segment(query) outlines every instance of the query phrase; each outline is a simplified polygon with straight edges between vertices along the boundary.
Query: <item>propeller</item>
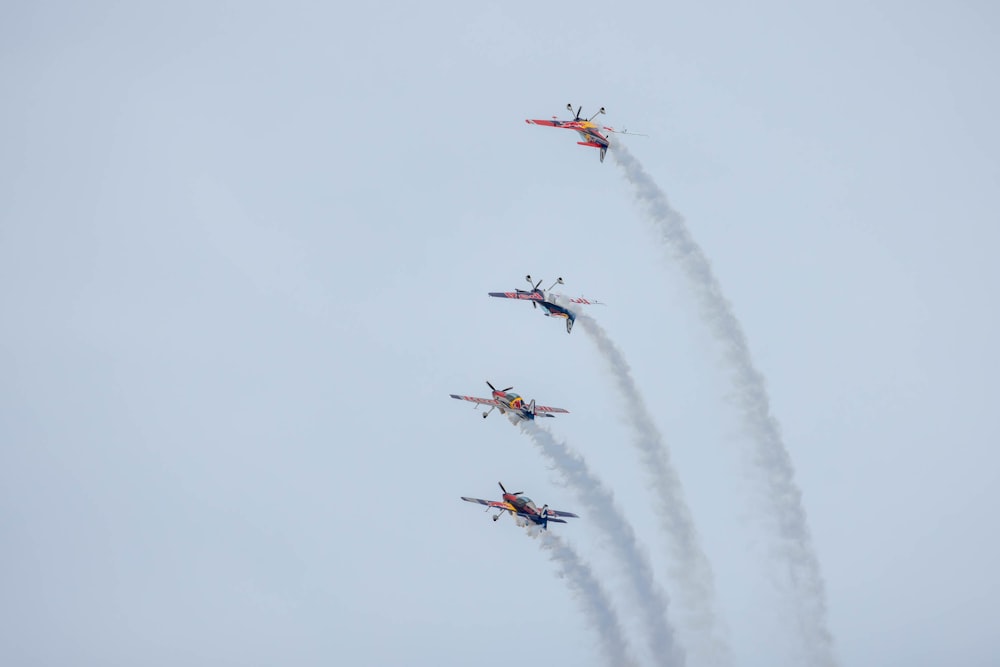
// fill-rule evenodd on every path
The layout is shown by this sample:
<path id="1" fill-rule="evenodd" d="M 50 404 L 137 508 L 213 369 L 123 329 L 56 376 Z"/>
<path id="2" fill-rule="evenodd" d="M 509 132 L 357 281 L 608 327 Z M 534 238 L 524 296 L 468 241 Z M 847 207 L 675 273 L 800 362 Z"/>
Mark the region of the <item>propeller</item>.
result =
<path id="1" fill-rule="evenodd" d="M 488 381 L 486 381 L 487 385 L 491 388 L 491 390 L 495 392 L 497 391 L 495 387 Z M 511 386 L 499 391 L 505 392 L 509 391 L 514 388 Z"/>
<path id="2" fill-rule="evenodd" d="M 502 483 L 498 482 L 498 484 L 505 495 L 512 495 L 516 496 L 524 494 L 523 493 L 523 491 L 519 492 L 516 492 L 512 494 L 508 494 L 508 493 L 502 484 Z"/>
<path id="3" fill-rule="evenodd" d="M 580 120 L 580 113 L 582 109 L 582 106 L 576 110 L 575 115 L 575 119 L 573 120 Z M 567 109 L 572 112 L 573 108 L 571 104 L 569 102 L 567 105 Z"/>

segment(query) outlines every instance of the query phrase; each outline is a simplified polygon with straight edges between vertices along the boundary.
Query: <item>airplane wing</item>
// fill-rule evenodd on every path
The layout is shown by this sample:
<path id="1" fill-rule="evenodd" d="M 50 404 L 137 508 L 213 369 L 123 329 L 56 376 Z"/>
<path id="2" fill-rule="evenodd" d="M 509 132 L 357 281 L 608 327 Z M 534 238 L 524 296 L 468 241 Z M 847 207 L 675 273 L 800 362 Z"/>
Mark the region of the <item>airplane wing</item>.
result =
<path id="1" fill-rule="evenodd" d="M 526 119 L 525 123 L 538 125 L 542 126 L 557 127 L 565 127 L 565 122 L 557 120 Z"/>
<path id="2" fill-rule="evenodd" d="M 509 509 L 508 503 L 504 502 L 496 501 L 491 501 L 482 499 L 466 497 L 461 497 L 462 500 L 467 502 L 476 503 L 490 507 L 505 509 Z"/>
<path id="3" fill-rule="evenodd" d="M 626 134 L 631 136 L 648 137 L 649 135 L 639 133 L 631 132 L 626 128 L 620 131 L 612 127 L 607 126 L 603 126 L 603 129 L 610 132 L 620 134 Z"/>
<path id="4" fill-rule="evenodd" d="M 546 516 L 550 518 L 553 517 L 562 517 L 579 518 L 579 516 L 573 513 L 548 509 L 546 511 Z"/>
<path id="5" fill-rule="evenodd" d="M 480 404 L 499 406 L 502 404 L 496 400 L 469 396 L 463 396 L 451 394 L 453 395 L 449 395 L 454 399 L 463 400 Z"/>
<path id="6" fill-rule="evenodd" d="M 586 305 L 605 305 L 604 303 L 597 300 L 592 300 L 585 297 L 578 297 L 576 298 L 567 298 L 572 303 Z"/>
<path id="7" fill-rule="evenodd" d="M 536 413 L 569 413 L 569 411 L 565 409 L 553 407 L 537 405 L 534 408 Z"/>
<path id="8" fill-rule="evenodd" d="M 535 300 L 539 301 L 544 300 L 542 296 L 536 293 L 516 292 L 490 292 L 489 296 L 493 297 L 526 300 Z"/>

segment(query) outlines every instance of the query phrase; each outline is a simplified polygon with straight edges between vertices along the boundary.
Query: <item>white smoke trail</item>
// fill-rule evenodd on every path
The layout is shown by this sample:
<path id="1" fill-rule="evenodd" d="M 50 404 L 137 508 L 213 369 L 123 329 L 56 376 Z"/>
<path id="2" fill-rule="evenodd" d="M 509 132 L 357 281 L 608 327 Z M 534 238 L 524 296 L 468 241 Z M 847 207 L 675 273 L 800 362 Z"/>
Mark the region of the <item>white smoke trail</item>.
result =
<path id="1" fill-rule="evenodd" d="M 774 516 L 779 535 L 778 549 L 789 569 L 791 584 L 795 591 L 799 624 L 811 665 L 835 666 L 832 636 L 828 629 L 825 588 L 817 557 L 813 547 L 799 488 L 794 480 L 794 469 L 780 433 L 779 425 L 771 413 L 763 376 L 753 365 L 744 332 L 721 288 L 702 249 L 693 239 L 681 215 L 672 209 L 665 195 L 625 147 L 617 143 L 612 153 L 635 191 L 635 195 L 647 216 L 663 235 L 669 249 L 693 287 L 704 319 L 715 336 L 723 345 L 737 391 L 737 399 L 746 428 L 756 445 L 754 461 L 765 486 L 767 501 Z"/>
<path id="2" fill-rule="evenodd" d="M 731 665 L 729 647 L 720 630 L 716 612 L 716 596 L 713 573 L 708 559 L 700 544 L 692 515 L 684 499 L 683 488 L 678 475 L 671 463 L 669 451 L 646 406 L 622 353 L 599 324 L 590 315 L 578 314 L 577 320 L 593 341 L 607 364 L 623 397 L 629 424 L 633 431 L 632 444 L 637 450 L 650 487 L 656 499 L 654 510 L 670 541 L 672 560 L 670 572 L 678 587 L 679 600 L 685 616 L 686 646 L 694 662 L 701 665 Z"/>
<path id="3" fill-rule="evenodd" d="M 576 492 L 578 501 L 587 509 L 587 520 L 593 523 L 605 536 L 607 544 L 623 567 L 634 599 L 639 608 L 651 654 L 658 664 L 680 667 L 685 663 L 685 656 L 677 642 L 667 616 L 668 601 L 665 594 L 656 582 L 649 559 L 639 545 L 633 528 L 615 502 L 612 494 L 592 472 L 579 454 L 570 450 L 566 444 L 555 439 L 549 432 L 532 422 L 522 422 L 521 428 L 563 475 L 570 487 Z"/>
<path id="4" fill-rule="evenodd" d="M 557 563 L 570 588 L 580 602 L 585 615 L 597 634 L 600 648 L 608 664 L 614 667 L 636 665 L 636 661 L 631 655 L 618 617 L 606 591 L 589 566 L 570 545 L 549 531 L 541 531 L 541 547 L 551 553 L 551 560 Z"/>

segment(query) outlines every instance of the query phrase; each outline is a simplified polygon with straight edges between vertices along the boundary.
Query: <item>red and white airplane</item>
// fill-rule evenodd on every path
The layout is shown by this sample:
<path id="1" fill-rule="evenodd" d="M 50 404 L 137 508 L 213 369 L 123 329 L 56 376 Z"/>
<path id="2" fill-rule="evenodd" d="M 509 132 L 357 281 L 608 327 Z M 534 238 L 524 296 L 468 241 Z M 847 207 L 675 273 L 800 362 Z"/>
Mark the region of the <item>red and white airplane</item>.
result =
<path id="1" fill-rule="evenodd" d="M 486 505 L 488 511 L 493 507 L 500 511 L 492 517 L 495 523 L 506 511 L 513 516 L 529 521 L 547 530 L 547 522 L 568 523 L 560 517 L 580 518 L 576 514 L 548 509 L 546 504 L 539 509 L 530 498 L 523 496 L 523 492 L 508 493 L 502 484 L 498 482 L 503 493 L 501 501 L 493 501 L 475 498 L 461 497 L 464 501 Z"/>
<path id="2" fill-rule="evenodd" d="M 586 305 L 604 305 L 596 300 L 590 300 L 584 297 L 568 297 L 551 291 L 556 284 L 563 285 L 563 280 L 560 276 L 551 287 L 546 290 L 540 289 L 541 279 L 536 284 L 528 274 L 525 278 L 531 287 L 530 290 L 516 289 L 512 292 L 488 292 L 491 297 L 523 300 L 530 301 L 534 307 L 541 306 L 543 313 L 547 316 L 566 319 L 566 331 L 570 334 L 576 318 L 576 314 L 572 310 L 557 303 L 560 299 L 573 304 Z"/>
<path id="3" fill-rule="evenodd" d="M 452 398 L 471 402 L 482 405 L 491 405 L 490 410 L 481 414 L 485 419 L 494 409 L 498 409 L 501 414 L 507 414 L 513 423 L 534 420 L 536 416 L 547 417 L 554 417 L 553 413 L 566 413 L 570 411 L 560 408 L 536 405 L 534 398 L 529 403 L 525 403 L 523 398 L 519 395 L 510 391 L 513 387 L 498 390 L 487 380 L 488 385 L 492 391 L 492 398 L 488 399 L 478 397 L 450 394 Z"/>

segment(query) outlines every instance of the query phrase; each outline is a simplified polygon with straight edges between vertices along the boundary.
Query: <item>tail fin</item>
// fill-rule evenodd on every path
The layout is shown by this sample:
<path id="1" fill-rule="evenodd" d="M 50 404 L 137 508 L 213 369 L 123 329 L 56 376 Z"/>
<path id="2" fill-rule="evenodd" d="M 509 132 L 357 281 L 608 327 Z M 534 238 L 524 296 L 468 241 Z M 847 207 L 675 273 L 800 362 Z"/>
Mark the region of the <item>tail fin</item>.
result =
<path id="1" fill-rule="evenodd" d="M 568 334 L 571 333 L 575 320 L 575 316 L 571 312 L 566 319 L 566 329 Z"/>
<path id="2" fill-rule="evenodd" d="M 606 147 L 602 147 L 600 151 L 600 162 L 603 163 L 607 149 Z"/>
<path id="3" fill-rule="evenodd" d="M 528 406 L 528 411 L 531 415 L 535 416 L 535 399 L 532 399 Z"/>

